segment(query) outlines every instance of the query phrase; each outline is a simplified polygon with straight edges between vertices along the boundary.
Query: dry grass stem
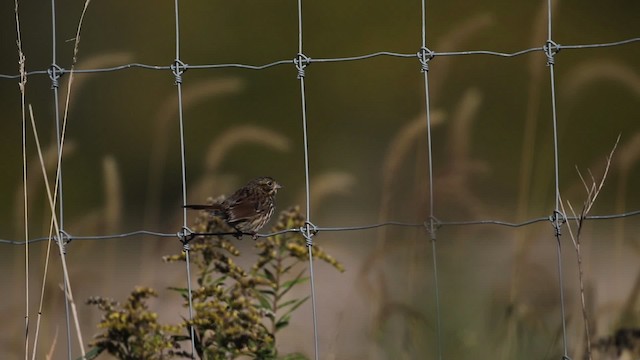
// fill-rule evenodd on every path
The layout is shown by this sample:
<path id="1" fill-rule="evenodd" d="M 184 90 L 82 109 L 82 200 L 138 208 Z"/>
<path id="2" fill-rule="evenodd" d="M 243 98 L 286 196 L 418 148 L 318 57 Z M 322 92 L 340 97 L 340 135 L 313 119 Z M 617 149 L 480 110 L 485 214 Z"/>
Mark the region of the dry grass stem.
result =
<path id="1" fill-rule="evenodd" d="M 254 125 L 241 125 L 233 127 L 212 141 L 206 155 L 205 166 L 206 172 L 213 172 L 217 171 L 219 167 L 228 154 L 231 149 L 246 144 L 257 144 L 265 146 L 267 148 L 283 152 L 288 151 L 290 147 L 290 141 L 282 135 L 274 131 Z"/>
<path id="2" fill-rule="evenodd" d="M 111 156 L 108 156 L 103 159 L 103 163 L 105 202 L 105 212 L 104 216 L 106 232 L 110 234 L 116 233 L 120 227 L 122 218 L 123 208 L 123 196 L 121 179 L 115 159 Z"/>
<path id="3" fill-rule="evenodd" d="M 401 173 L 400 168 L 407 159 L 411 153 L 411 149 L 426 137 L 427 125 L 426 112 L 425 111 L 403 126 L 390 143 L 384 159 L 382 171 L 382 180 L 381 203 L 378 217 L 380 221 L 387 221 L 391 208 L 391 200 L 394 194 L 396 175 Z M 385 252 L 387 233 L 387 227 L 382 227 L 378 232 L 378 241 L 375 249 L 363 264 L 361 271 L 362 276 L 370 271 L 373 266 Z M 445 114 L 440 111 L 431 111 L 431 124 L 433 127 L 438 126 L 444 122 Z M 368 284 L 364 282 L 370 292 L 374 283 Z"/>
<path id="4" fill-rule="evenodd" d="M 348 194 L 356 181 L 354 176 L 345 172 L 332 171 L 316 176 L 310 182 L 315 185 L 311 189 L 310 198 L 310 202 L 316 210 L 320 207 L 323 201 L 330 196 Z M 303 189 L 298 196 L 299 203 L 303 203 L 305 198 L 304 189 Z"/>
<path id="5" fill-rule="evenodd" d="M 39 157 L 42 172 L 49 202 L 49 205 L 52 216 L 52 221 L 58 237 L 62 234 L 58 222 L 56 212 L 56 201 L 52 193 L 47 179 L 47 175 L 42 154 L 40 143 L 34 118 L 32 108 L 29 107 L 32 128 Z M 65 283 L 67 284 L 67 288 L 66 297 L 71 307 L 77 337 L 81 350 L 82 355 L 84 358 L 85 353 L 76 307 L 73 299 L 65 256 L 64 245 L 64 239 L 59 238 L 57 242 L 59 250 Z M 35 359 L 37 342 L 38 340 L 36 332 L 36 337 L 34 343 L 33 359 Z M 57 195 L 58 183 L 60 167 L 58 167 L 58 175 L 56 178 L 56 197 Z M 51 243 L 52 237 L 50 232 L 49 239 L 49 244 Z M 42 293 L 44 293 L 44 289 L 45 281 L 43 281 Z M 44 275 L 46 280 L 46 272 Z"/>
<path id="6" fill-rule="evenodd" d="M 443 36 L 436 45 L 436 49 L 444 51 L 461 48 L 462 43 L 494 23 L 494 19 L 492 15 L 484 13 L 476 15 L 452 27 L 453 30 Z M 429 83 L 430 91 L 430 98 L 434 103 L 438 101 L 438 96 L 442 93 L 441 89 L 445 83 L 454 57 L 440 57 L 437 62 L 438 70 L 430 74 L 430 79 Z"/>
<path id="7" fill-rule="evenodd" d="M 54 359 L 54 352 L 56 347 L 58 335 L 58 328 L 56 328 L 56 329 L 52 343 L 48 352 L 45 357 L 46 360 L 49 360 Z"/>
<path id="8" fill-rule="evenodd" d="M 245 145 L 259 145 L 271 150 L 285 152 L 290 149 L 290 141 L 284 136 L 272 130 L 253 125 L 239 125 L 231 128 L 212 140 L 207 151 L 206 151 L 204 164 L 205 172 L 198 180 L 196 184 L 190 186 L 189 197 L 195 201 L 199 201 L 207 197 L 216 194 L 211 194 L 212 189 L 216 189 L 216 193 L 220 194 L 232 189 L 232 186 L 225 186 L 231 182 L 227 181 L 217 174 L 222 162 L 229 157 L 229 152 L 233 149 Z"/>
<path id="9" fill-rule="evenodd" d="M 482 95 L 478 89 L 470 88 L 465 92 L 463 97 L 451 120 L 450 143 L 449 151 L 452 155 L 453 164 L 456 166 L 466 167 L 471 162 L 469 158 L 470 153 L 471 135 L 471 126 L 480 106 L 482 103 Z"/>
<path id="10" fill-rule="evenodd" d="M 584 281 L 584 271 L 582 262 L 581 243 L 581 238 L 584 222 L 596 201 L 603 187 L 605 181 L 608 175 L 614 153 L 620 141 L 620 135 L 619 135 L 611 151 L 607 157 L 604 171 L 600 181 L 597 181 L 589 169 L 589 181 L 586 180 L 580 171 L 576 168 L 578 174 L 583 184 L 586 194 L 586 198 L 583 203 L 583 207 L 578 215 L 569 201 L 567 203 L 575 220 L 575 232 L 569 223 L 567 227 L 575 248 L 578 262 L 579 280 L 581 303 L 586 343 L 586 357 L 590 360 L 592 359 L 592 346 L 586 302 L 585 298 Z M 562 212 L 566 214 L 565 208 L 562 200 L 560 203 Z"/>
<path id="11" fill-rule="evenodd" d="M 441 191 L 446 193 L 448 199 L 456 201 L 474 217 L 480 216 L 486 212 L 482 201 L 476 196 L 469 183 L 469 179 L 476 175 L 488 172 L 488 166 L 482 162 L 471 158 L 471 138 L 473 131 L 472 126 L 482 102 L 482 94 L 476 89 L 471 88 L 465 92 L 450 120 L 449 141 L 450 145 L 448 151 L 449 155 L 448 168 L 443 175 L 437 178 L 437 188 Z"/>
<path id="12" fill-rule="evenodd" d="M 29 108 L 31 117 L 31 122 L 38 151 L 39 158 L 52 216 L 52 221 L 55 226 L 56 232 L 59 237 L 62 233 L 58 225 L 55 206 L 56 202 L 55 198 L 58 193 L 61 167 L 69 108 L 70 95 L 73 81 L 74 69 L 77 59 L 79 49 L 80 35 L 83 22 L 90 0 L 85 0 L 84 6 L 79 20 L 74 44 L 73 59 L 68 81 L 62 129 L 61 130 L 57 165 L 55 191 L 55 196 L 52 196 L 47 177 L 36 127 L 31 107 Z M 76 330 L 77 339 L 79 344 L 82 357 L 85 357 L 85 350 L 77 314 L 76 306 L 73 299 L 66 261 L 64 253 L 63 244 L 64 239 L 59 238 L 57 242 L 59 249 L 65 282 L 67 286 L 66 298 L 70 305 Z M 34 344 L 33 359 L 35 359 L 38 338 L 36 337 Z M 43 281 L 42 296 L 43 298 L 45 281 Z M 51 232 L 49 238 L 49 246 L 51 241 Z M 46 264 L 50 258 L 47 256 Z M 39 327 L 40 315 L 38 321 L 38 329 Z M 47 275 L 45 271 L 45 280 Z"/>
<path id="13" fill-rule="evenodd" d="M 57 235 L 61 234 L 57 221 L 55 206 L 60 176 L 61 163 L 63 154 L 64 142 L 64 137 L 66 130 L 66 122 L 68 114 L 71 88 L 73 77 L 73 68 L 77 60 L 77 55 L 79 47 L 80 31 L 85 14 L 90 0 L 86 0 L 77 29 L 74 49 L 73 62 L 70 74 L 67 89 L 67 96 L 62 129 L 57 157 L 55 195 L 52 196 L 46 173 L 47 173 L 38 136 L 32 109 L 30 106 L 31 123 L 37 147 L 40 164 L 49 201 L 50 209 L 52 216 L 52 225 L 55 225 Z M 72 296 L 62 241 L 58 242 L 65 280 L 68 285 L 67 294 L 71 307 L 78 340 L 82 356 L 85 356 L 84 346 L 80 330 L 76 307 Z M 46 281 L 50 256 L 51 238 L 51 229 L 47 249 L 47 253 L 44 270 L 43 279 L 35 337 L 33 345 L 32 359 L 35 359 L 39 333 Z M 25 212 L 28 205 L 25 204 Z"/>
<path id="14" fill-rule="evenodd" d="M 382 199 L 380 208 L 379 219 L 382 221 L 387 219 L 390 203 L 394 193 L 395 176 L 400 173 L 399 169 L 410 154 L 410 150 L 415 144 L 424 139 L 427 125 L 426 118 L 426 114 L 423 113 L 402 127 L 392 140 L 388 147 L 383 163 L 382 176 Z M 445 116 L 443 112 L 437 111 L 432 111 L 431 116 L 431 125 L 435 127 L 443 123 Z"/>
<path id="15" fill-rule="evenodd" d="M 578 98 L 582 90 L 587 88 L 593 84 L 602 81 L 609 81 L 617 85 L 623 85 L 629 89 L 635 96 L 640 97 L 640 77 L 631 66 L 611 61 L 604 61 L 599 59 L 585 62 L 572 69 L 571 73 L 566 76 L 566 81 L 562 82 L 561 95 L 571 100 Z"/>
<path id="16" fill-rule="evenodd" d="M 623 146 L 619 150 L 617 156 L 616 154 L 618 168 L 621 173 L 626 175 L 637 164 L 640 159 L 640 131 L 632 136 L 630 140 L 627 140 Z"/>

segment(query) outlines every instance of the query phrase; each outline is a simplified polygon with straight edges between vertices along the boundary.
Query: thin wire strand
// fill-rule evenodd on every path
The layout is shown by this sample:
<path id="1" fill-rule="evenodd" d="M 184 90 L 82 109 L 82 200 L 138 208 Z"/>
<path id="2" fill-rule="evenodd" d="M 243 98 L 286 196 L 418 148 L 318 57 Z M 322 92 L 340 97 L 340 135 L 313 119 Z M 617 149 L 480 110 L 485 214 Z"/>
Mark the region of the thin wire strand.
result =
<path id="1" fill-rule="evenodd" d="M 552 35 L 552 0 L 547 0 L 547 10 L 548 37 L 546 46 L 546 50 L 548 59 L 547 64 L 549 68 L 551 93 L 553 133 L 554 170 L 555 180 L 555 197 L 554 222 L 555 234 L 557 245 L 557 264 L 559 283 L 560 302 L 564 358 L 568 358 L 568 351 L 566 327 L 566 322 L 564 292 L 562 251 L 561 240 L 561 232 L 562 220 L 560 214 L 565 215 L 559 211 L 561 206 L 559 171 L 559 157 L 558 134 L 557 118 L 556 93 L 554 65 L 555 61 L 554 57 L 556 52 L 558 51 Z"/>
<path id="2" fill-rule="evenodd" d="M 56 12 L 56 5 L 55 0 L 51 0 L 51 9 L 52 49 L 52 57 L 51 74 L 53 83 L 52 88 L 54 99 L 54 112 L 56 128 L 57 151 L 58 161 L 58 167 L 56 173 L 56 187 L 54 190 L 56 194 L 59 208 L 58 213 L 58 224 L 61 230 L 64 229 L 64 214 L 63 193 L 62 174 L 61 163 L 62 151 L 60 115 L 59 102 L 59 92 L 57 80 L 57 55 Z M 68 360 L 72 360 L 71 330 L 69 302 L 68 295 L 68 285 L 66 277 L 63 277 L 63 285 L 65 300 L 66 339 L 67 353 Z M 65 251 L 61 249 L 60 254 L 61 257 L 65 256 Z"/>
<path id="3" fill-rule="evenodd" d="M 440 228 L 447 227 L 468 226 L 491 225 L 504 227 L 517 228 L 528 226 L 538 223 L 551 221 L 550 217 L 539 217 L 519 222 L 510 222 L 499 220 L 479 220 L 457 221 L 442 221 L 434 218 L 435 227 Z M 149 236 L 163 238 L 180 238 L 174 233 L 167 233 L 145 230 L 140 230 L 124 233 L 101 235 L 90 235 L 78 236 L 67 233 L 69 240 L 80 241 L 98 241 L 125 238 L 139 236 Z M 402 227 L 426 227 L 428 222 L 418 223 L 413 223 L 397 221 L 389 221 L 380 223 L 352 226 L 331 226 L 325 227 L 319 226 L 314 229 L 321 232 L 361 231 L 391 226 Z M 586 221 L 599 220 L 625 219 L 629 217 L 640 216 L 640 210 L 636 210 L 618 214 L 588 215 L 582 219 Z M 257 237 L 268 237 L 287 233 L 300 232 L 300 228 L 292 228 L 273 232 L 254 235 Z M 22 246 L 26 244 L 23 240 L 0 239 L 0 244 Z M 237 233 L 217 233 L 193 233 L 194 236 L 205 236 L 234 235 Z M 29 239 L 28 244 L 38 243 L 48 241 L 48 236 Z M 567 216 L 565 220 L 576 220 L 579 218 L 572 216 Z"/>
<path id="4" fill-rule="evenodd" d="M 78 236 L 68 235 L 69 240 L 77 240 L 81 241 L 92 240 L 107 240 L 131 237 L 141 235 L 147 235 L 157 237 L 168 237 L 175 238 L 178 236 L 175 234 L 165 233 L 143 230 L 142 230 L 118 234 L 98 235 L 82 236 Z M 0 244 L 19 245 L 25 245 L 24 241 L 0 239 Z M 37 238 L 29 239 L 27 243 L 31 244 L 48 241 L 50 237 L 41 237 Z"/>
<path id="5" fill-rule="evenodd" d="M 298 51 L 301 55 L 303 52 L 303 35 L 302 14 L 302 0 L 298 0 L 298 8 L 297 6 L 298 14 Z"/>
<path id="6" fill-rule="evenodd" d="M 422 41 L 421 45 L 422 47 L 426 47 L 426 0 L 422 0 L 421 3 L 421 15 L 422 19 L 421 24 L 421 31 Z"/>
<path id="7" fill-rule="evenodd" d="M 438 359 L 442 360 L 442 335 L 441 312 L 438 278 L 437 256 L 436 233 L 435 212 L 433 178 L 433 161 L 431 124 L 430 103 L 429 88 L 428 71 L 424 71 L 425 90 L 427 125 L 428 168 L 429 184 L 429 211 L 430 215 L 429 224 L 429 232 L 431 235 L 433 270 L 434 292 L 436 307 L 437 331 L 437 347 Z"/>
<path id="8" fill-rule="evenodd" d="M 182 85 L 182 74 L 184 71 L 184 65 L 180 59 L 180 35 L 179 12 L 179 0 L 174 0 L 175 14 L 175 43 L 176 51 L 173 71 L 175 78 L 175 84 L 177 88 L 180 145 L 181 167 L 182 198 L 183 220 L 183 229 L 187 229 L 187 210 L 185 206 L 187 202 L 186 167 L 186 161 L 183 108 Z M 189 329 L 190 335 L 191 357 L 195 360 L 195 333 L 193 325 L 193 320 L 194 316 L 190 265 L 190 248 L 187 243 L 183 243 L 183 250 L 185 253 L 185 259 L 187 276 L 188 306 L 190 324 Z"/>
<path id="9" fill-rule="evenodd" d="M 440 298 L 439 292 L 437 258 L 436 233 L 435 214 L 434 210 L 435 204 L 434 205 L 433 166 L 433 161 L 432 132 L 430 106 L 429 81 L 428 70 L 423 71 L 424 80 L 426 116 L 427 128 L 427 148 L 428 162 L 427 166 L 428 172 L 429 217 L 429 231 L 431 239 L 432 251 L 433 274 L 435 303 L 436 309 L 437 341 L 437 349 L 438 359 L 442 360 L 442 334 Z"/>
<path id="10" fill-rule="evenodd" d="M 45 292 L 46 288 L 49 265 L 51 257 L 51 249 L 53 236 L 55 216 L 55 206 L 51 206 L 51 214 L 52 214 L 49 225 L 49 235 L 45 239 L 47 242 L 47 246 L 45 258 L 45 261 L 42 278 L 39 303 L 38 314 L 32 352 L 32 360 L 36 359 L 38 341 L 39 339 L 40 327 L 42 319 Z M 38 156 L 41 157 L 41 151 L 39 148 L 39 143 L 36 135 L 36 148 L 38 151 Z M 57 190 L 54 193 L 54 197 L 53 202 L 56 203 L 58 194 Z M 56 176 L 56 183 L 54 188 L 57 189 L 57 175 Z M 45 173 L 45 169 L 43 166 L 42 169 L 43 174 Z M 29 109 L 31 114 L 32 109 L 30 105 Z M 31 127 L 35 129 L 35 125 Z M 47 182 L 44 186 L 48 186 Z M 56 169 L 58 172 L 59 166 Z"/>
<path id="11" fill-rule="evenodd" d="M 189 310 L 189 314 L 191 323 L 189 324 L 189 328 L 191 348 L 191 358 L 195 360 L 195 332 L 193 322 L 193 307 L 192 292 L 191 283 L 190 258 L 190 249 L 188 244 L 183 244 L 183 250 L 185 253 L 185 261 L 187 265 L 186 268 L 188 284 L 188 292 Z"/>
<path id="12" fill-rule="evenodd" d="M 508 58 L 516 57 L 535 52 L 544 52 L 544 47 L 534 47 L 512 52 L 503 52 L 487 50 L 477 50 L 433 52 L 434 57 L 453 56 L 463 56 L 484 55 Z M 329 63 L 365 60 L 378 57 L 389 57 L 410 59 L 416 57 L 415 53 L 402 53 L 386 51 L 380 51 L 361 55 L 329 58 L 310 58 L 308 63 Z M 234 68 L 250 70 L 263 70 L 282 65 L 291 65 L 294 60 L 286 59 L 259 65 L 236 63 L 185 65 L 185 69 L 196 69 L 200 70 L 209 69 L 225 69 Z M 163 65 L 156 65 L 137 63 L 129 63 L 111 67 L 88 69 L 77 69 L 73 71 L 78 74 L 89 73 L 103 73 L 114 72 L 131 69 L 156 70 L 164 71 L 171 70 L 171 66 Z M 590 49 L 625 45 L 640 42 L 640 37 L 606 43 L 565 45 L 558 45 L 558 50 Z M 48 70 L 35 70 L 26 72 L 27 76 L 40 75 L 44 75 L 48 74 Z M 0 79 L 20 79 L 20 74 L 8 75 L 10 74 L 0 74 Z M 65 74 L 70 71 L 65 69 L 60 69 L 60 74 Z"/>
<path id="13" fill-rule="evenodd" d="M 56 63 L 57 59 L 54 57 L 52 65 L 52 79 L 55 98 L 56 124 L 58 153 L 56 171 L 56 181 L 52 204 L 52 212 L 57 198 L 59 201 L 59 219 L 52 217 L 53 223 L 56 227 L 58 245 L 62 264 L 66 315 L 67 319 L 67 331 L 68 355 L 70 360 L 72 351 L 70 344 L 71 340 L 70 333 L 71 328 L 69 316 L 73 315 L 74 322 L 81 355 L 85 357 L 85 350 L 74 300 L 66 261 L 66 252 L 67 238 L 65 237 L 64 222 L 64 211 L 62 185 L 62 157 L 64 146 L 69 108 L 69 104 L 75 66 L 77 62 L 77 56 L 79 48 L 80 33 L 84 19 L 90 0 L 85 0 L 76 31 L 72 62 L 67 85 L 63 122 L 61 128 L 59 122 L 59 114 L 58 79 L 55 73 L 59 68 Z"/>
<path id="14" fill-rule="evenodd" d="M 314 346 L 314 359 L 319 360 L 319 346 L 317 324 L 317 310 L 315 290 L 315 280 L 313 264 L 313 253 L 312 249 L 313 243 L 312 234 L 310 226 L 311 221 L 310 204 L 309 148 L 308 141 L 305 84 L 304 68 L 306 67 L 309 60 L 304 54 L 303 49 L 303 21 L 302 0 L 298 0 L 298 54 L 296 58 L 298 62 L 294 61 L 298 71 L 298 77 L 300 84 L 300 89 L 301 103 L 303 136 L 304 156 L 305 186 L 306 214 L 306 225 L 304 230 L 304 234 L 307 245 L 309 261 L 309 273 L 313 324 Z"/>
<path id="15" fill-rule="evenodd" d="M 29 310 L 30 296 L 29 287 L 30 283 L 29 260 L 29 235 L 28 202 L 27 179 L 26 131 L 26 98 L 25 100 L 27 77 L 25 71 L 25 57 L 22 49 L 21 34 L 21 30 L 19 18 L 19 7 L 18 0 L 15 0 L 14 5 L 15 21 L 17 37 L 18 59 L 20 78 L 19 84 L 21 104 L 21 125 L 22 149 L 23 194 L 24 224 L 25 262 L 24 266 L 25 276 L 25 332 L 24 359 L 28 360 L 29 352 L 29 330 L 30 314 Z"/>
<path id="16" fill-rule="evenodd" d="M 428 178 L 429 213 L 428 230 L 431 238 L 433 271 L 435 305 L 437 334 L 437 349 L 438 359 L 442 360 L 442 335 L 441 312 L 438 277 L 437 254 L 436 237 L 435 209 L 433 178 L 433 161 L 432 128 L 430 106 L 429 79 L 429 64 L 430 58 L 426 56 L 433 56 L 433 53 L 427 54 L 426 31 L 427 15 L 426 4 L 426 0 L 421 0 L 422 20 L 422 43 L 421 52 L 418 53 L 421 61 L 424 84 L 426 123 L 427 148 L 428 164 L 427 162 Z"/>
<path id="17" fill-rule="evenodd" d="M 434 223 L 437 228 L 464 226 L 492 225 L 502 227 L 519 228 L 539 223 L 553 221 L 548 217 L 538 217 L 519 222 L 510 222 L 499 220 L 479 220 L 457 221 L 442 221 L 434 218 Z M 99 241 L 117 239 L 140 236 L 149 236 L 163 238 L 179 238 L 177 234 L 173 233 L 167 233 L 145 230 L 139 230 L 124 233 L 101 235 L 90 235 L 78 236 L 67 233 L 69 240 L 80 241 Z M 401 227 L 427 227 L 428 221 L 421 223 L 413 223 L 397 221 L 389 221 L 380 223 L 352 226 L 331 226 L 325 227 L 319 226 L 314 229 L 318 232 L 325 232 L 360 231 L 392 226 Z M 629 217 L 640 216 L 640 210 L 636 210 L 618 214 L 588 215 L 582 219 L 586 221 L 599 220 L 625 219 Z M 288 233 L 300 233 L 300 228 L 292 228 L 273 232 L 254 235 L 257 237 L 268 237 Z M 0 239 L 0 244 L 24 246 L 27 242 L 20 240 Z M 193 233 L 194 236 L 211 236 L 234 235 L 237 233 L 217 233 Z M 29 239 L 28 244 L 38 243 L 48 241 L 48 236 Z M 571 216 L 567 216 L 565 220 L 577 220 L 579 217 Z"/>
<path id="18" fill-rule="evenodd" d="M 74 73 L 78 55 L 81 30 L 88 7 L 91 0 L 85 0 L 75 33 L 72 63 L 68 78 L 63 121 L 58 144 L 57 173 L 52 206 L 54 206 L 56 197 L 59 195 L 60 214 L 60 219 L 54 222 L 56 228 L 60 253 L 65 286 L 65 298 L 66 302 L 65 306 L 70 308 L 76 330 L 76 334 L 81 355 L 84 359 L 85 355 L 84 343 L 79 323 L 76 306 L 73 297 L 68 269 L 66 261 L 66 252 L 65 248 L 67 243 L 66 233 L 64 229 L 64 211 L 62 191 L 62 155 L 64 147 L 67 123 L 70 105 L 71 91 L 74 77 Z M 56 115 L 58 120 L 59 116 L 58 100 L 56 96 Z M 58 67 L 54 61 L 52 68 L 52 73 L 54 73 Z M 53 87 L 57 89 L 57 81 L 54 74 Z M 69 348 L 69 356 L 71 356 L 71 348 Z M 61 128 L 57 125 L 57 132 Z M 70 342 L 70 335 L 67 340 Z M 70 330 L 70 326 L 68 326 L 68 331 Z M 69 317 L 68 311 L 66 316 Z M 32 122 L 34 121 L 32 116 Z M 53 220 L 56 220 L 54 216 Z"/>

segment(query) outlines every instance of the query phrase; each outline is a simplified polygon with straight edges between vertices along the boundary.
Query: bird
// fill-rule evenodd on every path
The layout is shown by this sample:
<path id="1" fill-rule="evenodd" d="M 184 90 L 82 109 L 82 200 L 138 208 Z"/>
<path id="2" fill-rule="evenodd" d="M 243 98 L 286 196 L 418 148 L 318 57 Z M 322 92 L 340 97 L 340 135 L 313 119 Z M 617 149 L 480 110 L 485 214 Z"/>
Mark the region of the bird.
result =
<path id="1" fill-rule="evenodd" d="M 191 204 L 183 206 L 188 209 L 205 210 L 209 210 L 214 216 L 218 217 L 235 230 L 237 231 L 236 237 L 240 238 L 244 234 L 251 234 L 256 240 L 258 231 L 270 220 L 275 208 L 275 196 L 278 190 L 283 187 L 272 178 L 266 176 L 255 178 L 242 187 L 237 190 L 230 196 L 219 203 L 209 204 Z"/>

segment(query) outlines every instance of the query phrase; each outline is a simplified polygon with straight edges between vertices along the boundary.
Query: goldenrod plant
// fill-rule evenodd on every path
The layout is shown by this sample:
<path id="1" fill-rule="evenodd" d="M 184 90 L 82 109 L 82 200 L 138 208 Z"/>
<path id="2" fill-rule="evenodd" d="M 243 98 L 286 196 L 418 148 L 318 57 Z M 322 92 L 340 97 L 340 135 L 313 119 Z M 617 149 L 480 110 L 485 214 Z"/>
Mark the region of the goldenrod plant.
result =
<path id="1" fill-rule="evenodd" d="M 206 211 L 201 211 L 195 221 L 193 231 L 197 236 L 189 243 L 191 263 L 197 274 L 197 286 L 192 290 L 193 319 L 184 319 L 182 323 L 175 325 L 162 325 L 157 322 L 158 315 L 147 308 L 146 299 L 157 294 L 151 288 L 136 288 L 125 304 L 121 305 L 115 301 L 96 297 L 89 300 L 89 304 L 96 305 L 105 313 L 98 327 L 102 330 L 95 338 L 87 358 L 94 358 L 105 351 L 119 359 L 151 359 L 190 358 L 193 354 L 183 348 L 193 327 L 195 352 L 200 359 L 228 359 L 243 358 L 266 359 L 307 359 L 305 355 L 299 353 L 280 354 L 277 347 L 277 333 L 288 325 L 293 314 L 309 297 L 296 298 L 291 296 L 291 289 L 307 281 L 305 264 L 309 254 L 306 241 L 300 231 L 281 232 L 288 229 L 299 229 L 306 226 L 305 218 L 298 207 L 292 207 L 281 212 L 275 226 L 270 230 L 277 235 L 260 237 L 255 241 L 256 259 L 252 266 L 246 269 L 236 263 L 233 259 L 241 256 L 232 235 L 214 235 L 233 232 L 223 221 Z M 314 245 L 311 250 L 314 257 L 327 263 L 343 273 L 345 267 L 318 246 Z M 186 255 L 182 253 L 163 257 L 165 262 L 186 261 Z M 180 294 L 188 306 L 188 292 L 186 288 L 175 287 L 170 289 Z"/>

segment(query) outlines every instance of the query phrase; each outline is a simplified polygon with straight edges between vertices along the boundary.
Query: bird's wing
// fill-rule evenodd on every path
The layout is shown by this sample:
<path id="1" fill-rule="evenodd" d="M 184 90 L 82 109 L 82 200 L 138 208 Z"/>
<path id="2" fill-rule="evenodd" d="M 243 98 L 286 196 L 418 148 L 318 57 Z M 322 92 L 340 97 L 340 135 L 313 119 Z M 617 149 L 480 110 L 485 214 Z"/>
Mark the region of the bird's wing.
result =
<path id="1" fill-rule="evenodd" d="M 228 206 L 226 211 L 228 218 L 228 222 L 232 223 L 252 218 L 259 212 L 259 208 L 256 196 L 242 196 L 244 197 L 234 198 L 238 200 L 228 202 Z"/>

